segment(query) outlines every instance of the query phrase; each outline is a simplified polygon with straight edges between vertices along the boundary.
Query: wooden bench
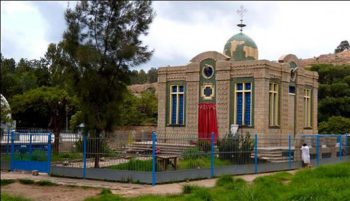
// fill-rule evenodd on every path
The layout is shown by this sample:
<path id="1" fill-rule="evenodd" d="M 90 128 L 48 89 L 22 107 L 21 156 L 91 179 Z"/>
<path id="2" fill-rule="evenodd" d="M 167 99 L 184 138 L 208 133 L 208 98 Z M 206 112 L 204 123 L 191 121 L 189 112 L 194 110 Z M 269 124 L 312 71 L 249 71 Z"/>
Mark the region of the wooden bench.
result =
<path id="1" fill-rule="evenodd" d="M 173 160 L 173 164 L 172 164 L 175 170 L 177 169 L 177 162 L 178 156 L 176 155 L 156 155 L 156 170 L 157 168 L 158 163 L 159 161 L 162 166 L 163 170 L 166 171 L 168 166 L 171 162 L 171 160 Z"/>

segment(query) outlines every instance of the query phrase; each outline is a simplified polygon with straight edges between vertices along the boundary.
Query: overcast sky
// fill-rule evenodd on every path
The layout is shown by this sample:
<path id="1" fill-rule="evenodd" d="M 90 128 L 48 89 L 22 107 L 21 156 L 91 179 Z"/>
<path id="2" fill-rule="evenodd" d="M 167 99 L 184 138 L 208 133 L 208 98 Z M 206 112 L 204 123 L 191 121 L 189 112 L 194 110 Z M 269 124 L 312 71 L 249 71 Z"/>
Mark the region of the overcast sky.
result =
<path id="1" fill-rule="evenodd" d="M 149 34 L 142 38 L 145 44 L 155 51 L 150 62 L 138 67 L 147 70 L 151 67 L 155 67 L 171 65 L 182 65 L 188 63 L 191 58 L 204 51 L 214 51 L 223 52 L 223 48 L 227 40 L 233 35 L 240 31 L 235 25 L 240 22 L 236 11 L 243 4 L 249 10 L 243 21 L 248 25 L 244 30 L 245 34 L 249 35 L 257 44 L 259 51 L 259 59 L 277 60 L 281 55 L 289 53 L 295 54 L 300 58 L 308 58 L 325 54 L 332 53 L 342 40 L 350 40 L 350 2 L 232 2 L 228 1 L 222 2 L 183 2 L 163 2 L 157 1 L 152 4 L 157 15 L 150 27 Z M 45 2 L 1 2 L 1 52 L 5 58 L 14 58 L 17 62 L 20 58 L 37 59 L 44 56 L 49 43 L 55 43 L 59 42 L 66 27 L 64 16 L 64 12 L 67 6 L 67 2 L 55 2 L 51 1 Z M 70 2 L 70 8 L 74 3 Z"/>

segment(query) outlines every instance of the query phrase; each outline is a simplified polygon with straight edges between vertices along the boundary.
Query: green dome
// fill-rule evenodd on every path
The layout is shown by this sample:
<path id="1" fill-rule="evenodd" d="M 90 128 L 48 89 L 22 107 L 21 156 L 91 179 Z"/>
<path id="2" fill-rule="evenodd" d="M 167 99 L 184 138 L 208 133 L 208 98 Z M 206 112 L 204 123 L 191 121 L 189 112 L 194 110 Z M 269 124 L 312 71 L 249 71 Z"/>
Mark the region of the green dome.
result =
<path id="1" fill-rule="evenodd" d="M 224 54 L 232 58 L 230 59 L 236 61 L 254 60 L 258 60 L 258 49 L 254 41 L 248 36 L 242 33 L 238 33 L 230 38 L 226 43 L 224 47 Z"/>

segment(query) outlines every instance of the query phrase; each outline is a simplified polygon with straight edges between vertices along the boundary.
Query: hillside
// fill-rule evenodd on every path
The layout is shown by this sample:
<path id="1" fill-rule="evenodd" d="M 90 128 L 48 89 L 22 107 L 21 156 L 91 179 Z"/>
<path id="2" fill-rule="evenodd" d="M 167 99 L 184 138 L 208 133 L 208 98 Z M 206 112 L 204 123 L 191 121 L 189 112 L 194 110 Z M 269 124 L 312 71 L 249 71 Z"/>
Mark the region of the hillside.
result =
<path id="1" fill-rule="evenodd" d="M 158 88 L 158 86 L 156 82 L 154 83 L 137 84 L 136 84 L 128 86 L 128 88 L 132 93 L 134 95 L 137 97 L 141 97 L 141 93 L 151 87 L 154 87 L 156 96 L 157 96 Z"/>
<path id="2" fill-rule="evenodd" d="M 309 66 L 312 64 L 330 64 L 339 65 L 346 64 L 350 64 L 350 50 L 345 50 L 345 51 L 335 54 L 324 54 L 317 57 L 305 59 L 301 59 L 301 65 L 302 67 Z"/>

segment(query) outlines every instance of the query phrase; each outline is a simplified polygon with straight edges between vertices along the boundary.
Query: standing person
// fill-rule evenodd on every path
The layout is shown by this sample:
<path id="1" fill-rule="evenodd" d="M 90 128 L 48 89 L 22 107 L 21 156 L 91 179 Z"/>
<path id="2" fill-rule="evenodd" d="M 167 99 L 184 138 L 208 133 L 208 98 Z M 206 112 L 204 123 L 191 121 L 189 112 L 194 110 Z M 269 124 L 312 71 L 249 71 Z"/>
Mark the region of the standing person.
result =
<path id="1" fill-rule="evenodd" d="M 304 143 L 300 150 L 301 150 L 302 154 L 302 157 L 303 167 L 310 167 L 310 159 L 309 148 L 306 143 Z"/>

